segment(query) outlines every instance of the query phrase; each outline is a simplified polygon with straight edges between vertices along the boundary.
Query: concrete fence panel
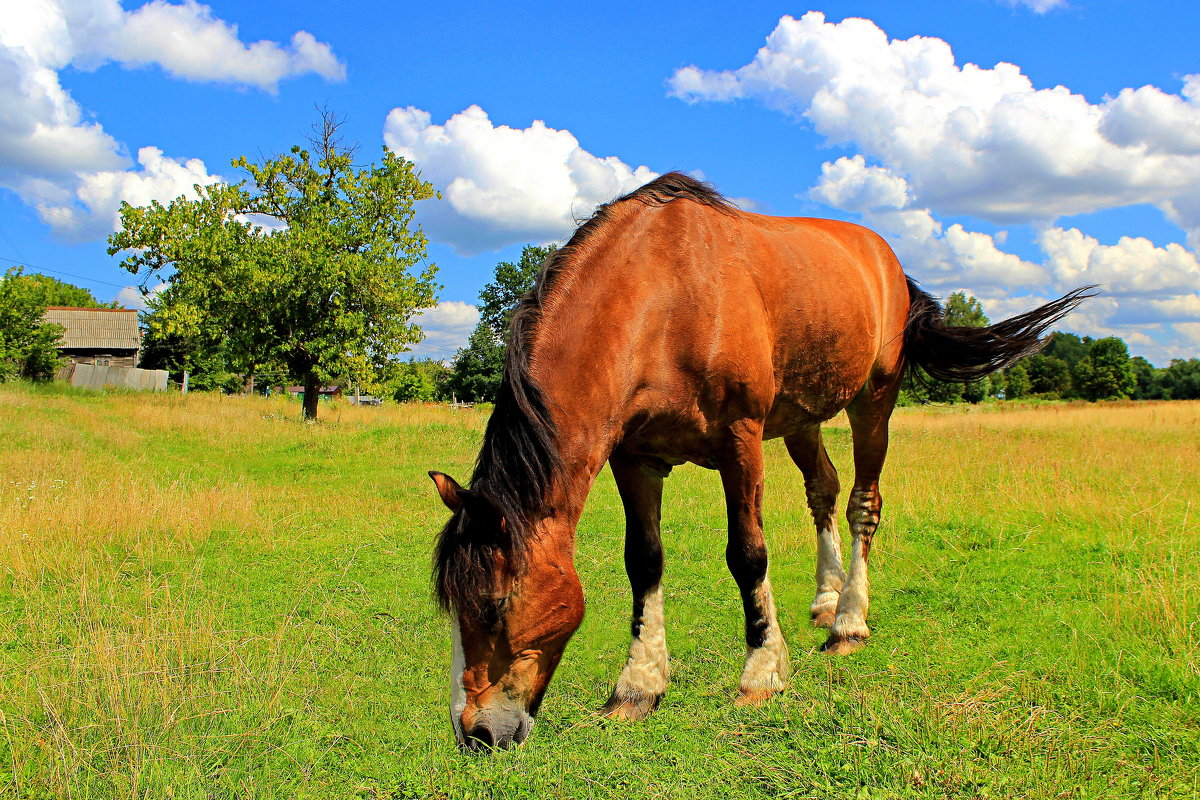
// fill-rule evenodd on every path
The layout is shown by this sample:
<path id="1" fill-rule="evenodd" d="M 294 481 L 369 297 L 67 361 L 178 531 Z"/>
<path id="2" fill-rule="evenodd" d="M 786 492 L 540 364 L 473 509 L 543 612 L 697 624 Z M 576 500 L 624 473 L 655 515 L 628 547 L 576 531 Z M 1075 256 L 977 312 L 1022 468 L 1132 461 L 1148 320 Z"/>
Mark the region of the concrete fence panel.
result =
<path id="1" fill-rule="evenodd" d="M 134 368 L 77 364 L 71 378 L 72 386 L 97 390 L 111 387 L 142 391 L 165 391 L 167 387 L 168 373 L 164 370 L 146 370 Z"/>

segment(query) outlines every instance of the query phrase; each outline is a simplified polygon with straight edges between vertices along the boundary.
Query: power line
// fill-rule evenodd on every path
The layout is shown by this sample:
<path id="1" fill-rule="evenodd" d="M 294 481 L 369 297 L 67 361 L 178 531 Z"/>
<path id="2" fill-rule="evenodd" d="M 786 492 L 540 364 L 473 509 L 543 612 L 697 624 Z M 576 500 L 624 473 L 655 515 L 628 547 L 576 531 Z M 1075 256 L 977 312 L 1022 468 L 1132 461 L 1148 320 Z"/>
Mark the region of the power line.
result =
<path id="1" fill-rule="evenodd" d="M 5 261 L 29 268 L 45 272 L 49 272 L 74 278 L 92 283 L 96 283 L 114 287 L 120 289 L 128 288 L 128 285 L 117 284 L 88 277 L 50 268 L 8 258 L 0 257 L 0 261 Z"/>

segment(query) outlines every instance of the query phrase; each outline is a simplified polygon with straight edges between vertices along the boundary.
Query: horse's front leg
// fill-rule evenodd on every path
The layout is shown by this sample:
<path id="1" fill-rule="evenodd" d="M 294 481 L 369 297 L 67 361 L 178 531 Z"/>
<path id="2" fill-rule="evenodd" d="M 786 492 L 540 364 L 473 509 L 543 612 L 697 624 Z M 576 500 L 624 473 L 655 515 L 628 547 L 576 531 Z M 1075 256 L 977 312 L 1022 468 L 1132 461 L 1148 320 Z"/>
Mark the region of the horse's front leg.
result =
<path id="1" fill-rule="evenodd" d="M 770 582 L 767 574 L 768 556 L 763 535 L 762 512 L 763 488 L 763 465 L 760 427 L 745 423 L 731 431 L 730 446 L 718 464 L 726 498 L 729 529 L 726 553 L 727 563 L 740 591 L 745 615 L 746 663 L 739 684 L 738 704 L 759 703 L 784 688 L 790 673 L 788 650 L 778 623 Z"/>
<path id="2" fill-rule="evenodd" d="M 626 514 L 625 563 L 633 595 L 632 632 L 628 659 L 604 708 L 604 713 L 611 717 L 635 720 L 648 716 L 657 706 L 667 688 L 669 669 L 665 635 L 662 586 L 663 558 L 660 533 L 661 499 L 664 473 L 652 470 L 621 454 L 614 454 L 609 461 Z"/>

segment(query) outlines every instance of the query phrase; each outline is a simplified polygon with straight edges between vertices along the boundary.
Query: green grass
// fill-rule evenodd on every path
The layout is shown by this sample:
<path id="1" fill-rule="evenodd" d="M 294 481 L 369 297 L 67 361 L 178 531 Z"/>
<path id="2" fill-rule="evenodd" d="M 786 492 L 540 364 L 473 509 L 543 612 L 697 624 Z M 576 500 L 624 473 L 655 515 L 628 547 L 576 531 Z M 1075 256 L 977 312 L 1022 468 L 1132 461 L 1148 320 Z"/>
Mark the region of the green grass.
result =
<path id="1" fill-rule="evenodd" d="M 872 553 L 872 643 L 860 654 L 833 660 L 818 651 L 825 634 L 807 627 L 815 549 L 800 479 L 778 442 L 769 443 L 766 518 L 776 596 L 795 671 L 788 692 L 758 709 L 732 706 L 743 655 L 738 595 L 725 567 L 722 504 L 716 474 L 685 466 L 668 479 L 664 508 L 668 634 L 674 681 L 658 712 L 642 724 L 615 724 L 597 716 L 628 647 L 628 588 L 621 564 L 621 506 L 607 471 L 599 480 L 580 527 L 578 564 L 588 601 L 587 619 L 567 650 L 529 743 L 487 758 L 458 752 L 448 721 L 449 630 L 429 596 L 428 557 L 445 513 L 425 472 L 435 467 L 465 479 L 483 431 L 484 413 L 429 407 L 362 409 L 322 406 L 323 423 L 304 425 L 289 402 L 203 396 L 102 395 L 7 385 L 0 392 L 0 798 L 240 798 L 591 797 L 749 798 L 1200 797 L 1200 509 L 1193 508 L 1200 453 L 1200 403 L 898 411 L 884 480 L 885 516 Z M 835 420 L 825 439 L 849 486 L 849 431 Z"/>

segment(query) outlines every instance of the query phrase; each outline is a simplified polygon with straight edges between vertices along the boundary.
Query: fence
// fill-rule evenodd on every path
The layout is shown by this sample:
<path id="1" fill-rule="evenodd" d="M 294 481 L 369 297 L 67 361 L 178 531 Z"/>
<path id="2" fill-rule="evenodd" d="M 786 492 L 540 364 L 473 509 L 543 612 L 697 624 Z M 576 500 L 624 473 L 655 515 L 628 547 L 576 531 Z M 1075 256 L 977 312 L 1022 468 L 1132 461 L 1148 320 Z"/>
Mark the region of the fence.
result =
<path id="1" fill-rule="evenodd" d="M 81 388 L 100 389 L 111 387 L 145 391 L 165 391 L 167 387 L 168 374 L 167 370 L 145 370 L 137 368 L 76 364 L 71 379 L 72 386 Z"/>

